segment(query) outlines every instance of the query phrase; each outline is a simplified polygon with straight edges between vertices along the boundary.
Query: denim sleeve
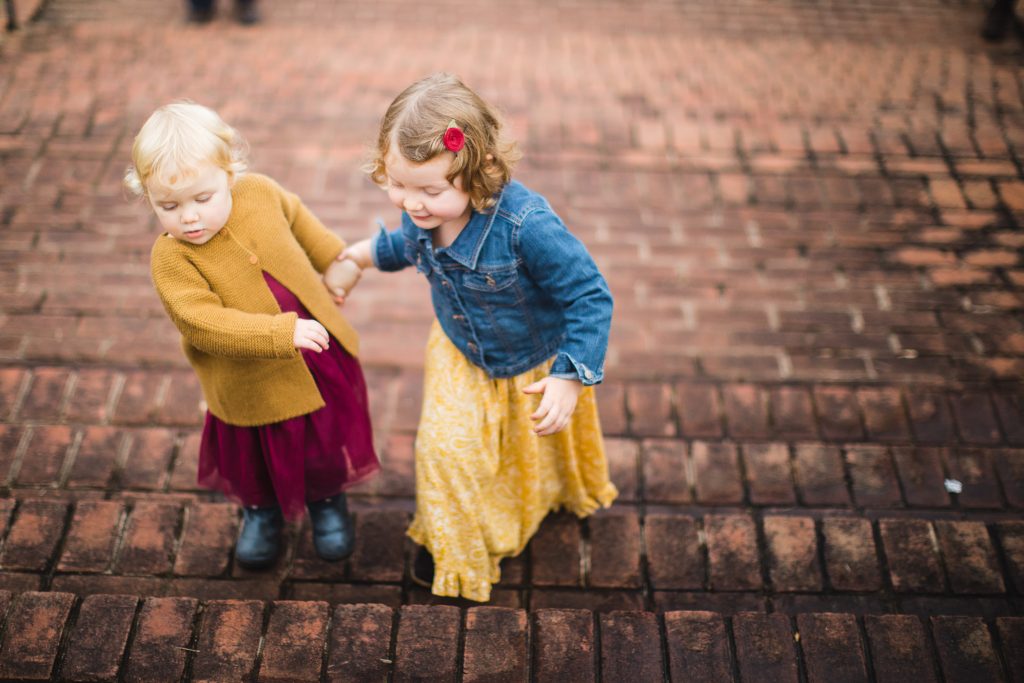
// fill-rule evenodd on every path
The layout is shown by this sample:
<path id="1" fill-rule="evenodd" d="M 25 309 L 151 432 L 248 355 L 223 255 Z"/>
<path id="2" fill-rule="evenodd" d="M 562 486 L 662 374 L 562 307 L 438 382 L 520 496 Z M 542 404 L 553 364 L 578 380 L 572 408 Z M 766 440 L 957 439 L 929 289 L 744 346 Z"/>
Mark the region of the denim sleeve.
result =
<path id="1" fill-rule="evenodd" d="M 605 358 L 614 301 L 607 284 L 584 245 L 570 233 L 558 216 L 548 209 L 538 209 L 527 216 L 518 233 L 517 247 L 529 275 L 543 290 L 563 307 L 566 330 L 565 340 L 558 350 L 550 374 L 556 377 L 577 379 L 585 385 L 597 384 L 603 380 Z"/>
<path id="2" fill-rule="evenodd" d="M 398 271 L 412 264 L 405 257 L 405 240 L 401 227 L 388 231 L 382 223 L 378 223 L 379 231 L 371 240 L 371 253 L 374 265 L 381 271 Z"/>

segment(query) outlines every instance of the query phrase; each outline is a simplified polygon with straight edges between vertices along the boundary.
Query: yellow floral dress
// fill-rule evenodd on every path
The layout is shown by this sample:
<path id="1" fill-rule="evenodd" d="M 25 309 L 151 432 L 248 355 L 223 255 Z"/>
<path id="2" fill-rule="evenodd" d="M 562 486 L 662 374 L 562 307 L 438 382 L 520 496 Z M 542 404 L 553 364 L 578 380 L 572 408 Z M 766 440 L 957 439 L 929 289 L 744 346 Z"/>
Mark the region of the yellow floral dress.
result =
<path id="1" fill-rule="evenodd" d="M 563 506 L 582 518 L 611 503 L 619 493 L 609 479 L 593 386 L 583 388 L 569 426 L 554 436 L 537 437 L 531 417 L 542 397 L 522 393 L 523 388 L 547 376 L 551 361 L 511 378 L 492 378 L 468 360 L 446 336 L 435 319 L 428 341 L 425 365 L 423 408 L 415 444 L 416 482 L 416 512 L 407 534 L 431 553 L 435 562 L 434 595 L 489 601 L 492 585 L 500 580 L 499 560 L 521 553 L 549 511 Z"/>

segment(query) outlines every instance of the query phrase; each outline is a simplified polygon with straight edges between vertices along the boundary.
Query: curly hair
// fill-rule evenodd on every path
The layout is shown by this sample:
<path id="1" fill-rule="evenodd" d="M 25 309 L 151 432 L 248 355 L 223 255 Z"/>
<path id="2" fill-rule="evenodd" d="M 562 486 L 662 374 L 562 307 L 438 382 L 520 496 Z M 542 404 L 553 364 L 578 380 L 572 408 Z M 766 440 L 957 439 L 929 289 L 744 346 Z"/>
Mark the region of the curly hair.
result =
<path id="1" fill-rule="evenodd" d="M 465 146 L 455 154 L 447 175 L 449 183 L 461 178 L 463 190 L 469 194 L 471 206 L 478 211 L 485 211 L 495 204 L 495 195 L 510 179 L 513 166 L 520 157 L 515 142 L 505 139 L 502 134 L 503 123 L 498 112 L 452 74 L 437 73 L 415 82 L 400 93 L 389 106 L 382 120 L 376 147 L 365 169 L 372 180 L 380 186 L 387 186 L 387 177 L 385 159 L 392 146 L 407 160 L 414 163 L 424 163 L 448 151 L 443 142 L 444 133 L 453 119 L 465 137 Z"/>
<path id="2" fill-rule="evenodd" d="M 210 163 L 226 171 L 233 180 L 247 168 L 247 146 L 241 135 L 210 108 L 188 101 L 179 101 L 158 108 L 146 121 L 135 138 L 132 149 L 132 165 L 128 168 L 124 177 L 124 187 L 137 196 L 147 196 L 151 183 L 170 189 L 187 182 L 205 164 Z"/>

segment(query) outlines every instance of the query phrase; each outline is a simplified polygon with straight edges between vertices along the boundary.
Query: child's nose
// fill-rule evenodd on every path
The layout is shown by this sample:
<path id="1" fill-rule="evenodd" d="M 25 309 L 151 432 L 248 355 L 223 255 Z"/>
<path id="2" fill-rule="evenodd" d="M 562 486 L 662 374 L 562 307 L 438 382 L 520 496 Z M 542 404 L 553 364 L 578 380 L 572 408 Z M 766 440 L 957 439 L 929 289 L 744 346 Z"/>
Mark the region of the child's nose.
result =
<path id="1" fill-rule="evenodd" d="M 188 224 L 197 222 L 199 218 L 198 212 L 192 209 L 186 209 L 182 214 L 182 221 Z"/>
<path id="2" fill-rule="evenodd" d="M 406 211 L 413 211 L 417 210 L 422 209 L 423 205 L 421 201 L 417 199 L 409 197 L 403 198 L 403 205 Z"/>

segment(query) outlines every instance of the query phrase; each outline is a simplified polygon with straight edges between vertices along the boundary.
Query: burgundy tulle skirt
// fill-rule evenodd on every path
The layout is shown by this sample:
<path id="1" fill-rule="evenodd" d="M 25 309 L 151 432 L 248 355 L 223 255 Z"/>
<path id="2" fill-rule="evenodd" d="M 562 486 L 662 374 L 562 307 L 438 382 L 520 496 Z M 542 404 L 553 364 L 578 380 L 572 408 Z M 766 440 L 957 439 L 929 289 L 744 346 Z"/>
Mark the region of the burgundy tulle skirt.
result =
<path id="1" fill-rule="evenodd" d="M 366 479 L 379 469 L 379 461 L 373 447 L 366 384 L 358 361 L 332 336 L 329 348 L 321 353 L 302 350 L 303 357 L 326 404 L 323 408 L 305 415 L 262 426 L 244 427 L 229 425 L 208 412 L 201 440 L 197 482 L 202 486 L 220 491 L 246 507 L 279 505 L 287 519 L 302 515 L 306 503 L 332 496 Z M 264 277 L 283 311 L 296 311 L 302 319 L 312 317 L 295 295 L 265 272 Z"/>

